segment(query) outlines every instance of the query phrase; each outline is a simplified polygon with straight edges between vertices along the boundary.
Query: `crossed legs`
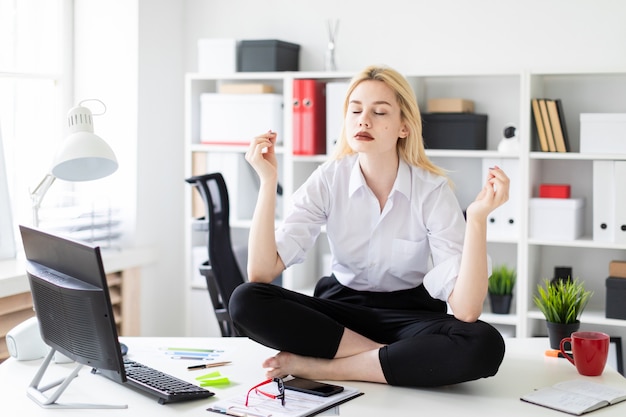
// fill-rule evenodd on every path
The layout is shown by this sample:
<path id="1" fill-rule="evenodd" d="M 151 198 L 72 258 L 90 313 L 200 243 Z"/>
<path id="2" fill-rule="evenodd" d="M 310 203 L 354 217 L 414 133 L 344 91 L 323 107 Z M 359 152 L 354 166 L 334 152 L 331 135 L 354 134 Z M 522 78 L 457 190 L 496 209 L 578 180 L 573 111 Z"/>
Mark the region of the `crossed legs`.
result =
<path id="1" fill-rule="evenodd" d="M 276 356 L 266 359 L 262 365 L 267 370 L 268 379 L 275 376 L 296 375 L 303 378 L 312 379 L 341 380 L 354 380 L 385 383 L 387 382 L 381 367 L 378 351 L 383 345 L 366 338 L 351 330 L 346 328 L 341 338 L 337 352 L 333 359 L 329 359 L 298 355 L 290 352 L 279 352 Z"/>
<path id="2" fill-rule="evenodd" d="M 230 313 L 236 325 L 243 334 L 260 343 L 280 351 L 277 355 L 263 362 L 269 376 L 283 376 L 289 374 L 311 379 L 366 381 L 408 386 L 440 386 L 490 376 L 496 373 L 504 354 L 504 343 L 498 331 L 484 322 L 464 323 L 444 313 L 428 311 L 412 311 L 402 307 L 402 300 L 397 300 L 400 306 L 397 310 L 371 307 L 334 300 L 311 297 L 268 284 L 246 283 L 236 289 L 231 298 Z"/>

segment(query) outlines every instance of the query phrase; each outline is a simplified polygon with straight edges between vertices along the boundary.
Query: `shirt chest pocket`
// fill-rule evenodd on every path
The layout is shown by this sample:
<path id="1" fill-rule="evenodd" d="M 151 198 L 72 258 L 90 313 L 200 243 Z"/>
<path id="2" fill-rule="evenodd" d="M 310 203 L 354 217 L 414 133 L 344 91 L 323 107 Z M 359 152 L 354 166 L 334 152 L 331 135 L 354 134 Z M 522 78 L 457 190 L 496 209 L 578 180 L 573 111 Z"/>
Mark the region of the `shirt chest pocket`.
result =
<path id="1" fill-rule="evenodd" d="M 429 252 L 427 238 L 420 241 L 412 241 L 400 239 L 394 239 L 391 248 L 391 258 L 390 272 L 396 276 L 402 276 L 409 273 L 418 272 L 426 273 L 428 266 Z"/>

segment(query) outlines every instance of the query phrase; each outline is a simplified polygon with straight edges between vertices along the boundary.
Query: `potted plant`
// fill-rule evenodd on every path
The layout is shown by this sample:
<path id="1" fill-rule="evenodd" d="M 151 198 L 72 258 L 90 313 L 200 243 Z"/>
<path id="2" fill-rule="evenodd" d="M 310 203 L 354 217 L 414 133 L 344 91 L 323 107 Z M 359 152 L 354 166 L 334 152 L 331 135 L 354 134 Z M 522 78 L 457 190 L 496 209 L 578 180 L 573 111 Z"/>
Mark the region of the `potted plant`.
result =
<path id="1" fill-rule="evenodd" d="M 559 349 L 560 342 L 563 338 L 568 337 L 580 327 L 580 317 L 589 300 L 593 293 L 585 289 L 584 284 L 577 278 L 572 280 L 569 276 L 568 279 L 544 280 L 544 286 L 538 285 L 538 293 L 533 298 L 535 304 L 543 314 L 546 319 L 551 349 Z"/>
<path id="2" fill-rule="evenodd" d="M 516 270 L 508 267 L 505 265 L 501 265 L 493 268 L 488 284 L 488 291 L 492 312 L 496 314 L 509 314 L 514 286 L 516 282 Z"/>

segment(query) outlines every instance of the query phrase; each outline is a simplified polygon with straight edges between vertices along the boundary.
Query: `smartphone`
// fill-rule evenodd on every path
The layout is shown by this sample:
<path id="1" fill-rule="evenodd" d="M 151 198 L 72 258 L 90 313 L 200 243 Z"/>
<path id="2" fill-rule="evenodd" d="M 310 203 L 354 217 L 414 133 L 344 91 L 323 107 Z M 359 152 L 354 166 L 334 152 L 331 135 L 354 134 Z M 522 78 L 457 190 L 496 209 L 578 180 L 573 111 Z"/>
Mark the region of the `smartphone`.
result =
<path id="1" fill-rule="evenodd" d="M 318 396 L 327 397 L 341 392 L 345 389 L 341 386 L 295 377 L 293 379 L 284 381 L 285 388 Z"/>

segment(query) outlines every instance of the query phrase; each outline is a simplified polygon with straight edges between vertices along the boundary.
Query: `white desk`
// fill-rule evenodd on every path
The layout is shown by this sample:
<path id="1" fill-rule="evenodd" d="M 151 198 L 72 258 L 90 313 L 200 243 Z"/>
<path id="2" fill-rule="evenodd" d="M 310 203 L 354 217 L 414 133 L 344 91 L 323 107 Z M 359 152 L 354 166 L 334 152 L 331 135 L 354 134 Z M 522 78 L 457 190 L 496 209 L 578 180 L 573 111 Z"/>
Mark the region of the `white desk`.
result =
<path id="1" fill-rule="evenodd" d="M 543 338 L 528 339 L 506 339 L 507 350 L 503 364 L 495 377 L 436 389 L 410 389 L 370 383 L 348 382 L 343 383 L 359 389 L 366 394 L 340 406 L 340 416 L 413 416 L 423 413 L 445 416 L 507 416 L 567 416 L 562 413 L 520 401 L 520 396 L 537 388 L 572 379 L 588 379 L 626 389 L 626 379 L 608 366 L 601 377 L 581 377 L 567 360 L 543 356 L 549 342 Z M 265 379 L 260 363 L 275 352 L 244 338 L 122 338 L 129 347 L 129 357 L 190 381 L 215 369 L 230 379 L 231 384 L 223 388 L 210 387 L 216 394 L 215 398 L 226 398 L 244 393 L 252 386 Z M 205 411 L 213 399 L 163 405 L 158 404 L 155 399 L 119 385 L 101 376 L 89 374 L 89 368 L 84 368 L 61 396 L 59 402 L 78 402 L 128 404 L 128 409 L 116 410 L 76 410 L 68 412 L 81 416 L 102 415 L 133 416 L 137 415 L 166 416 L 182 415 L 211 417 L 216 414 Z M 40 365 L 40 360 L 19 362 L 11 358 L 0 365 L 0 409 L 4 415 L 6 410 L 18 410 L 29 416 L 42 416 L 59 415 L 61 411 L 41 408 L 26 396 L 26 389 Z M 168 347 L 193 347 L 223 349 L 222 359 L 234 361 L 230 366 L 189 372 L 185 367 L 197 361 L 169 359 L 160 348 Z M 626 402 L 593 412 L 593 416 L 626 416 Z M 66 376 L 71 370 L 74 364 L 51 364 L 45 378 Z"/>

